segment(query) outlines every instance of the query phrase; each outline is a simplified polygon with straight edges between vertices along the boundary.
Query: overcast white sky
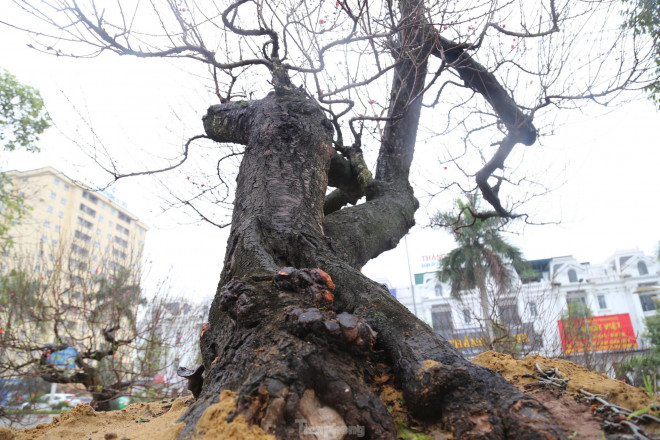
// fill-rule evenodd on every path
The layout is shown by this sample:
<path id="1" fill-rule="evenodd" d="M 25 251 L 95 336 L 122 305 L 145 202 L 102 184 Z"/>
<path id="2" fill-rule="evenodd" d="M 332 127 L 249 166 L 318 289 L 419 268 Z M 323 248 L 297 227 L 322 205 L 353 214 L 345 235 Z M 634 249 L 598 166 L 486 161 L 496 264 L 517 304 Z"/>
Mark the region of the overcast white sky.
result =
<path id="1" fill-rule="evenodd" d="M 566 183 L 541 200 L 535 220 L 561 221 L 560 225 L 520 226 L 508 237 L 531 259 L 572 254 L 582 261 L 601 262 L 617 250 L 637 248 L 653 254 L 659 240 L 660 208 L 658 193 L 660 186 L 660 115 L 648 100 L 641 100 L 613 109 L 588 107 L 585 114 L 572 113 L 567 123 L 557 127 L 555 136 L 543 139 L 541 145 L 530 147 L 525 160 L 543 160 L 566 167 L 560 179 Z M 42 153 L 31 155 L 16 153 L 2 155 L 2 169 L 30 169 L 49 165 L 76 179 L 84 179 L 97 186 L 108 181 L 67 136 L 128 154 L 149 143 L 152 152 L 159 142 L 179 145 L 188 137 L 202 132 L 201 117 L 214 99 L 206 95 L 195 79 L 166 61 L 123 58 L 111 55 L 89 60 L 64 59 L 38 54 L 27 47 L 25 35 L 0 26 L 0 67 L 7 69 L 21 81 L 39 89 L 57 126 L 49 130 L 40 143 Z M 214 294 L 221 267 L 227 232 L 203 224 L 181 225 L 182 216 L 162 211 L 158 195 L 145 180 L 131 179 L 116 184 L 115 194 L 151 228 L 147 240 L 147 250 L 155 276 L 171 278 L 175 294 L 182 293 L 192 298 L 200 298 Z M 412 273 L 420 271 L 422 256 L 448 253 L 454 246 L 452 238 L 444 232 L 424 230 L 426 219 L 422 209 L 418 221 L 408 240 Z M 403 241 L 400 246 L 366 265 L 363 272 L 377 279 L 388 279 L 396 287 L 409 283 Z M 94 126 L 98 139 L 91 136 L 86 120 Z M 149 165 L 148 159 L 141 157 L 135 167 Z"/>

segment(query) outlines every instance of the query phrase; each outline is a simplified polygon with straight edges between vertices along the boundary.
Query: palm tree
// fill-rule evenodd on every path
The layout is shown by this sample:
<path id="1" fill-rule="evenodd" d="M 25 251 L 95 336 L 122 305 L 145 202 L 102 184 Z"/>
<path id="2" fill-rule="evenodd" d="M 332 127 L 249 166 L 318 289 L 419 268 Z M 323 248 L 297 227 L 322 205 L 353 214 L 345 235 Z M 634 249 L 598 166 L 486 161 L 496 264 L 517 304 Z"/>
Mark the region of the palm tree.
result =
<path id="1" fill-rule="evenodd" d="M 499 232 L 503 224 L 500 218 L 492 217 L 483 219 L 474 215 L 478 210 L 479 198 L 476 194 L 468 195 L 468 201 L 457 200 L 458 213 L 439 213 L 433 223 L 437 226 L 450 227 L 459 246 L 443 258 L 438 276 L 441 281 L 450 283 L 452 296 L 458 299 L 463 292 L 476 289 L 479 293 L 483 320 L 489 341 L 492 345 L 493 336 L 492 307 L 489 299 L 487 284 L 495 285 L 497 297 L 500 297 L 512 288 L 516 279 L 515 271 L 523 278 L 533 276 L 532 270 L 524 260 L 521 251 L 516 247 L 506 242 Z"/>

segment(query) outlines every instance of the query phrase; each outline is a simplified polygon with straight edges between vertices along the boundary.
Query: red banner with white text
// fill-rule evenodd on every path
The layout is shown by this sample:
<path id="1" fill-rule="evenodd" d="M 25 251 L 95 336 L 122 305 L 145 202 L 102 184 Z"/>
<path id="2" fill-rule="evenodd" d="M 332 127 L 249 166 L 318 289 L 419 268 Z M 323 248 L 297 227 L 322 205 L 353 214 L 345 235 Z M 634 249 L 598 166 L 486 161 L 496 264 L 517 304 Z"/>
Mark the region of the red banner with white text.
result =
<path id="1" fill-rule="evenodd" d="M 638 347 L 637 341 L 629 314 L 618 314 L 584 318 L 577 318 L 558 321 L 558 325 L 564 354 L 581 353 L 586 350 L 595 351 L 611 351 L 629 349 Z"/>

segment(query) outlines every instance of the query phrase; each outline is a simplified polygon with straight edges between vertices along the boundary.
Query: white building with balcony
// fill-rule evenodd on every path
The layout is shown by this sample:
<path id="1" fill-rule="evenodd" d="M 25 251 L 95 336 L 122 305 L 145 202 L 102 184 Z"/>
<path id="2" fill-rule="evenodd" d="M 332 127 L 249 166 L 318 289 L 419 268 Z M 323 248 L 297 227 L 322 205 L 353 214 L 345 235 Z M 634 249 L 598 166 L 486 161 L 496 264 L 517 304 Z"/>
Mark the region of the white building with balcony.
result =
<path id="1" fill-rule="evenodd" d="M 521 354 L 536 352 L 551 356 L 581 357 L 587 352 L 612 354 L 611 359 L 617 354 L 648 349 L 648 342 L 645 338 L 645 318 L 656 313 L 656 297 L 660 300 L 660 263 L 639 250 L 618 251 L 600 264 L 582 263 L 570 255 L 530 261 L 537 274 L 534 279 L 517 282 L 515 286 L 504 295 L 497 295 L 495 287 L 489 288 L 490 318 L 495 324 L 495 338 L 504 333 L 498 326 L 507 330 L 509 343 L 514 342 Z M 398 300 L 450 341 L 468 357 L 490 348 L 477 291 L 464 291 L 458 299 L 450 296 L 450 285 L 439 282 L 436 272 L 414 274 L 414 285 L 389 289 Z M 571 310 L 582 310 L 581 315 L 569 317 L 566 312 L 573 301 L 583 306 Z"/>

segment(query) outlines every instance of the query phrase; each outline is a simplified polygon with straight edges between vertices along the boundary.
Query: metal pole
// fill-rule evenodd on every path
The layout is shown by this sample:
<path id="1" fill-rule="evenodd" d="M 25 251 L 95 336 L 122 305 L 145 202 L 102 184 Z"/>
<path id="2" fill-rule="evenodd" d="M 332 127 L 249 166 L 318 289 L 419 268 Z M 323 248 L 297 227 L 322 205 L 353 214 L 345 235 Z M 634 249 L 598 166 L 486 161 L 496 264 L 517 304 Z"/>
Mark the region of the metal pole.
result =
<path id="1" fill-rule="evenodd" d="M 410 285 L 411 289 L 413 304 L 413 309 L 415 316 L 419 317 L 417 313 L 417 308 L 415 294 L 414 285 L 412 277 L 411 267 L 410 266 L 409 255 L 407 243 L 407 236 L 408 235 L 404 236 L 404 243 L 405 247 L 407 264 L 408 268 Z"/>

